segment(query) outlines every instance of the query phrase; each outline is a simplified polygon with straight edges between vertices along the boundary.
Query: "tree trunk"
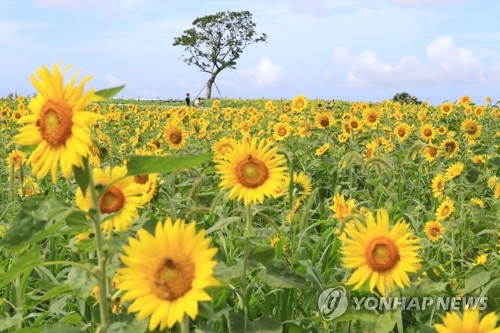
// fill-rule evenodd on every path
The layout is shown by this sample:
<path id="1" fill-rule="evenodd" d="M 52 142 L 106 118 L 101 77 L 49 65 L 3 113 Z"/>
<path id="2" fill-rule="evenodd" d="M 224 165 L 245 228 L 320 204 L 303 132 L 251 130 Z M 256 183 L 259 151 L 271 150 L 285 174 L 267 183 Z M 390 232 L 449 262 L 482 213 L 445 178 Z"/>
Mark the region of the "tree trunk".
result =
<path id="1" fill-rule="evenodd" d="M 215 78 L 216 76 L 212 74 L 212 75 L 208 81 L 206 87 L 206 99 L 211 99 L 212 87 L 215 81 Z"/>

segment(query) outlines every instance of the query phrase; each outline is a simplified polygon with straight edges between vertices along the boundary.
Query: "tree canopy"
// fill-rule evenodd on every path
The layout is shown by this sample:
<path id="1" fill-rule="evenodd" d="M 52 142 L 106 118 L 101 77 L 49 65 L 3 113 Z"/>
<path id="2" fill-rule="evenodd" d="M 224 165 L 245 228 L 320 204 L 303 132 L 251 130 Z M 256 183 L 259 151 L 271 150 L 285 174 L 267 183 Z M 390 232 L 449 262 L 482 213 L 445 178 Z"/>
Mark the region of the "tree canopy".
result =
<path id="1" fill-rule="evenodd" d="M 184 31 L 180 37 L 174 38 L 173 46 L 184 46 L 184 52 L 182 56 L 183 61 L 189 65 L 195 65 L 203 72 L 210 74 L 210 77 L 207 83 L 206 98 L 210 98 L 212 87 L 218 74 L 226 68 L 236 68 L 236 60 L 239 59 L 243 51 L 248 45 L 268 40 L 265 33 L 258 35 L 255 30 L 256 25 L 252 19 L 252 14 L 248 11 L 235 12 L 231 11 L 226 12 L 219 12 L 215 14 L 197 18 L 192 23 L 193 27 Z"/>

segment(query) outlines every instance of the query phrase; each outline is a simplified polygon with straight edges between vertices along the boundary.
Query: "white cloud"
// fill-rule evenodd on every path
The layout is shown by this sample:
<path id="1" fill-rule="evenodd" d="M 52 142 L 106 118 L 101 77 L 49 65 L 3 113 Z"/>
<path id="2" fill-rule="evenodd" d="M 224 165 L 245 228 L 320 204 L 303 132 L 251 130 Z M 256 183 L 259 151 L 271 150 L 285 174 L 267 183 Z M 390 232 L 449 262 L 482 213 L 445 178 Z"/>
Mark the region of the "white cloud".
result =
<path id="1" fill-rule="evenodd" d="M 413 56 L 403 56 L 396 64 L 392 65 L 379 60 L 376 52 L 364 51 L 354 55 L 348 48 L 342 47 L 334 49 L 332 54 L 333 66 L 332 72 L 327 74 L 334 82 L 350 86 L 367 86 L 411 84 L 419 85 L 461 83 L 482 83 L 486 80 L 481 63 L 471 50 L 458 47 L 451 37 L 443 37 L 435 40 L 426 47 L 428 61 L 421 61 Z"/>
<path id="2" fill-rule="evenodd" d="M 274 64 L 270 59 L 264 58 L 257 64 L 256 68 L 247 69 L 243 69 L 237 70 L 237 74 L 248 80 L 252 84 L 258 87 L 271 87 L 276 86 L 279 82 L 282 76 L 283 72 L 281 66 Z"/>
<path id="3" fill-rule="evenodd" d="M 106 74 L 108 75 L 105 75 L 104 79 L 106 83 L 109 87 L 114 87 L 123 85 L 125 82 L 121 80 L 117 77 L 111 74 Z"/>

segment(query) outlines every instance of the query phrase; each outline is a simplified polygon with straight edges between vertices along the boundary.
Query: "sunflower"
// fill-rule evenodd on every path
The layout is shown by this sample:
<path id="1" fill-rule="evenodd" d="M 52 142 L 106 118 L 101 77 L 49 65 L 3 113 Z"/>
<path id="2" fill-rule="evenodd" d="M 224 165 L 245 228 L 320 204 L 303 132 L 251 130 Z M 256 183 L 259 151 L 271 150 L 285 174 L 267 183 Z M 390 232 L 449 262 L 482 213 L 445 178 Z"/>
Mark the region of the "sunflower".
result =
<path id="1" fill-rule="evenodd" d="M 427 161 L 431 163 L 434 161 L 438 154 L 438 147 L 434 145 L 430 144 L 428 144 L 424 149 L 423 151 L 424 157 Z"/>
<path id="2" fill-rule="evenodd" d="M 466 132 L 464 134 L 468 140 L 473 140 L 479 137 L 481 133 L 482 129 L 482 126 L 480 125 L 475 121 L 471 119 L 466 119 L 462 122 L 461 126 L 461 130 Z"/>
<path id="3" fill-rule="evenodd" d="M 488 257 L 488 254 L 486 253 L 482 253 L 484 254 L 479 255 L 474 259 L 476 260 L 472 265 L 472 267 L 478 266 L 479 265 L 486 266 Z"/>
<path id="4" fill-rule="evenodd" d="M 273 195 L 278 187 L 283 186 L 283 180 L 287 180 L 285 172 L 287 168 L 284 165 L 286 161 L 283 155 L 277 153 L 277 148 L 272 148 L 270 143 L 262 140 L 258 144 L 256 137 L 249 142 L 245 140 L 235 147 L 233 151 L 229 153 L 226 160 L 221 160 L 216 167 L 222 179 L 220 185 L 221 189 L 230 189 L 229 198 L 237 198 L 237 200 L 243 200 L 245 205 L 258 202 L 263 203 L 264 197 Z"/>
<path id="5" fill-rule="evenodd" d="M 58 162 L 65 178 L 70 178 L 74 166 L 83 167 L 83 158 L 89 155 L 92 142 L 89 127 L 95 123 L 101 116 L 94 113 L 84 111 L 91 102 L 102 99 L 94 94 L 94 90 L 83 93 L 85 83 L 91 79 L 86 76 L 80 83 L 75 86 L 76 73 L 71 79 L 68 85 L 64 86 L 63 76 L 69 68 L 68 66 L 61 74 L 58 66 L 54 64 L 53 73 L 45 66 L 35 72 L 39 75 L 40 81 L 32 74 L 31 81 L 39 93 L 29 102 L 29 108 L 32 113 L 19 119 L 19 123 L 24 125 L 14 138 L 15 142 L 21 145 L 37 145 L 29 159 L 38 178 L 44 178 L 50 170 L 54 184 L 57 179 Z"/>
<path id="6" fill-rule="evenodd" d="M 145 204 L 151 201 L 153 197 L 156 192 L 157 184 L 157 177 L 158 175 L 154 173 L 155 174 L 148 174 L 138 175 L 134 176 L 134 182 L 141 185 L 141 204 Z"/>
<path id="7" fill-rule="evenodd" d="M 333 201 L 333 205 L 328 207 L 334 214 L 332 216 L 340 221 L 343 221 L 346 217 L 350 216 L 355 206 L 355 199 L 350 199 L 346 202 L 344 195 L 341 195 L 338 193 L 334 195 Z"/>
<path id="8" fill-rule="evenodd" d="M 16 149 L 9 153 L 9 154 L 6 160 L 8 168 L 14 168 L 14 170 L 18 170 L 24 163 L 26 159 L 26 155 L 21 151 Z"/>
<path id="9" fill-rule="evenodd" d="M 24 196 L 31 196 L 40 192 L 38 184 L 34 178 L 30 176 L 29 176 L 24 179 L 23 184 L 23 188 L 18 188 L 18 193 L 21 197 L 23 194 L 23 190 L 24 192 Z"/>
<path id="10" fill-rule="evenodd" d="M 432 181 L 432 187 L 433 195 L 436 199 L 442 196 L 445 187 L 446 179 L 443 173 L 439 172 L 435 176 Z"/>
<path id="11" fill-rule="evenodd" d="M 282 122 L 278 122 L 274 127 L 274 136 L 275 140 L 279 141 L 283 140 L 290 135 L 293 130 L 292 126 L 287 123 Z"/>
<path id="12" fill-rule="evenodd" d="M 316 114 L 315 119 L 317 127 L 320 128 L 325 129 L 333 125 L 334 123 L 334 119 L 332 115 L 329 113 L 324 112 Z"/>
<path id="13" fill-rule="evenodd" d="M 354 286 L 354 290 L 360 289 L 369 279 L 369 288 L 371 292 L 376 288 L 383 297 L 395 289 L 395 284 L 401 288 L 411 284 L 407 273 L 418 271 L 418 264 L 421 260 L 416 252 L 420 248 L 418 244 L 420 240 L 414 237 L 407 223 L 399 221 L 390 229 L 388 212 L 381 208 L 377 213 L 376 221 L 371 212 L 366 215 L 366 225 L 360 221 L 356 223 L 350 223 L 345 226 L 345 234 L 341 238 L 343 243 L 341 248 L 343 267 L 356 270 L 345 284 Z"/>
<path id="14" fill-rule="evenodd" d="M 377 141 L 378 140 L 373 140 L 373 141 L 366 145 L 365 158 L 365 160 L 368 160 L 374 157 L 375 156 L 375 152 L 378 146 Z"/>
<path id="15" fill-rule="evenodd" d="M 445 156 L 451 158 L 455 156 L 456 154 L 460 149 L 458 143 L 454 139 L 450 138 L 446 139 L 446 141 L 445 139 L 441 145 L 442 151 Z"/>
<path id="16" fill-rule="evenodd" d="M 431 242 L 436 242 L 440 239 L 443 238 L 443 234 L 445 230 L 439 221 L 430 221 L 425 224 L 425 233 Z"/>
<path id="17" fill-rule="evenodd" d="M 462 172 L 464 168 L 464 164 L 461 162 L 456 162 L 447 169 L 445 175 L 447 180 L 452 179 L 460 175 Z"/>
<path id="18" fill-rule="evenodd" d="M 329 148 L 330 147 L 330 143 L 326 143 L 324 144 L 315 151 L 316 156 L 320 156 L 324 154 Z"/>
<path id="19" fill-rule="evenodd" d="M 371 128 L 376 128 L 376 127 L 380 120 L 380 117 L 377 111 L 371 108 L 368 108 L 363 111 L 363 115 L 364 123 L 367 125 L 373 127 Z"/>
<path id="20" fill-rule="evenodd" d="M 220 139 L 212 145 L 212 150 L 214 153 L 214 160 L 218 161 L 216 160 L 224 159 L 232 152 L 234 148 L 237 144 L 236 140 L 228 138 L 223 137 Z"/>
<path id="21" fill-rule="evenodd" d="M 478 118 L 482 116 L 484 113 L 484 109 L 483 107 L 478 105 L 474 109 L 474 113 Z"/>
<path id="22" fill-rule="evenodd" d="M 438 130 L 436 130 L 438 134 L 443 135 L 447 133 L 447 129 L 446 126 L 442 125 L 441 125 L 436 129 Z"/>
<path id="23" fill-rule="evenodd" d="M 461 316 L 456 312 L 448 312 L 443 319 L 443 324 L 434 324 L 434 327 L 438 333 L 500 333 L 500 328 L 497 328 L 497 324 L 498 318 L 495 312 L 491 312 L 481 319 L 480 318 L 479 307 L 474 309 L 467 309 L 463 311 L 463 315 Z"/>
<path id="24" fill-rule="evenodd" d="M 179 149 L 183 147 L 185 145 L 186 141 L 186 136 L 184 128 L 177 122 L 170 122 L 166 125 L 165 130 L 165 138 L 167 143 L 170 148 L 175 149 Z"/>
<path id="25" fill-rule="evenodd" d="M 441 203 L 436 212 L 436 221 L 441 221 L 449 217 L 454 210 L 454 204 L 452 200 L 448 197 L 445 197 L 444 201 Z"/>
<path id="26" fill-rule="evenodd" d="M 196 223 L 192 222 L 186 225 L 184 220 L 178 219 L 174 223 L 169 217 L 164 223 L 158 222 L 154 235 L 143 229 L 138 230 L 138 239 L 130 238 L 129 245 L 123 245 L 124 253 L 120 258 L 126 267 L 118 270 L 118 277 L 120 281 L 118 288 L 126 292 L 121 298 L 122 302 L 134 301 L 127 310 L 131 312 L 138 312 L 138 321 L 150 316 L 149 330 L 171 328 L 182 321 L 185 314 L 194 320 L 198 313 L 198 301 L 210 301 L 211 297 L 206 293 L 205 288 L 219 284 L 213 277 L 214 266 L 217 262 L 213 259 L 218 249 L 210 247 L 210 238 L 205 237 L 204 230 L 196 232 Z"/>
<path id="27" fill-rule="evenodd" d="M 446 103 L 441 104 L 440 108 L 442 113 L 445 115 L 448 115 L 452 113 L 453 109 L 453 105 L 449 102 L 444 102 Z"/>
<path id="28" fill-rule="evenodd" d="M 96 185 L 104 188 L 104 192 L 99 196 L 99 209 L 102 214 L 113 214 L 104 221 L 101 228 L 110 234 L 113 229 L 120 231 L 125 231 L 132 225 L 133 219 L 138 218 L 137 210 L 141 205 L 141 201 L 142 186 L 134 181 L 134 177 L 126 177 L 127 171 L 125 165 L 112 168 L 108 167 L 104 170 L 96 168 L 93 169 L 93 178 Z M 92 197 L 89 188 L 84 196 L 80 188 L 78 188 L 76 194 L 76 203 L 79 208 L 87 213 L 92 207 Z"/>
<path id="29" fill-rule="evenodd" d="M 434 127 L 430 124 L 426 123 L 428 124 L 423 124 L 420 128 L 420 135 L 421 139 L 427 142 L 429 142 L 433 140 L 436 136 L 436 131 Z"/>
<path id="30" fill-rule="evenodd" d="M 305 96 L 303 95 L 298 95 L 293 99 L 291 107 L 293 111 L 299 111 L 299 112 L 303 110 L 308 107 L 308 102 Z"/>
<path id="31" fill-rule="evenodd" d="M 296 173 L 298 172 L 294 172 L 292 176 L 294 188 L 297 190 L 297 196 L 295 200 L 300 201 L 308 197 L 311 193 L 311 179 L 306 175 L 302 172 Z"/>
<path id="32" fill-rule="evenodd" d="M 411 129 L 409 125 L 405 123 L 399 123 L 394 129 L 394 133 L 399 141 L 401 142 L 406 140 L 406 138 L 410 135 Z"/>

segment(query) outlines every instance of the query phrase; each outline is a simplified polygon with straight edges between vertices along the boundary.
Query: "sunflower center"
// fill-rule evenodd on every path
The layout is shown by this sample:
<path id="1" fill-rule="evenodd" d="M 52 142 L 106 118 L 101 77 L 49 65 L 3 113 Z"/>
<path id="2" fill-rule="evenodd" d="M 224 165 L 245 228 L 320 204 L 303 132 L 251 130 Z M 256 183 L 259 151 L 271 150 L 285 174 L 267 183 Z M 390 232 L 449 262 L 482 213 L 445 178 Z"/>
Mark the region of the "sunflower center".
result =
<path id="1" fill-rule="evenodd" d="M 320 120 L 320 125 L 323 127 L 328 127 L 329 123 L 329 122 L 328 118 L 324 117 Z"/>
<path id="2" fill-rule="evenodd" d="M 282 127 L 281 126 L 278 130 L 278 134 L 281 136 L 285 136 L 287 132 L 286 128 Z"/>
<path id="3" fill-rule="evenodd" d="M 180 131 L 176 130 L 175 130 L 170 134 L 169 139 L 170 137 L 170 142 L 174 144 L 178 144 L 181 143 L 182 139 L 182 133 Z"/>
<path id="4" fill-rule="evenodd" d="M 429 137 L 432 136 L 432 130 L 429 128 L 425 128 L 423 132 L 423 133 L 425 137 Z"/>
<path id="5" fill-rule="evenodd" d="M 357 121 L 351 121 L 350 126 L 355 129 L 358 128 L 359 125 Z"/>
<path id="6" fill-rule="evenodd" d="M 447 216 L 450 212 L 450 207 L 447 205 L 446 205 L 442 208 L 441 212 L 441 216 Z"/>
<path id="7" fill-rule="evenodd" d="M 469 123 L 468 125 L 467 123 L 466 132 L 467 130 L 468 134 L 472 134 L 471 135 L 476 133 L 478 128 L 476 124 L 474 123 Z"/>
<path id="8" fill-rule="evenodd" d="M 68 138 L 70 137 L 73 124 L 72 119 L 73 113 L 71 107 L 64 101 L 59 101 L 47 100 L 41 108 L 38 124 L 43 139 L 51 145 L 56 147 L 65 144 Z"/>
<path id="9" fill-rule="evenodd" d="M 99 205 L 101 213 L 106 214 L 113 213 L 119 211 L 123 207 L 125 199 L 122 191 L 118 188 L 112 186 L 106 190 L 102 195 L 99 201 Z"/>
<path id="10" fill-rule="evenodd" d="M 372 113 L 368 116 L 368 120 L 370 123 L 374 123 L 377 119 L 377 115 L 373 113 Z"/>
<path id="11" fill-rule="evenodd" d="M 399 262 L 400 258 L 399 252 L 397 247 L 395 243 L 392 239 L 386 237 L 380 236 L 375 238 L 370 241 L 365 250 L 365 256 L 369 267 L 373 270 L 377 272 L 383 272 L 387 271 L 391 269 Z"/>
<path id="12" fill-rule="evenodd" d="M 144 174 L 142 175 L 138 175 L 134 176 L 134 179 L 135 183 L 142 184 L 142 185 L 146 184 L 149 179 L 149 175 L 148 174 Z"/>
<path id="13" fill-rule="evenodd" d="M 190 257 L 182 253 L 178 253 L 175 258 L 165 258 L 160 264 L 153 276 L 154 284 L 152 291 L 159 299 L 170 301 L 174 301 L 187 293 L 192 287 L 192 283 L 195 276 L 195 266 Z"/>
<path id="14" fill-rule="evenodd" d="M 253 158 L 250 154 L 247 159 L 240 161 L 236 167 L 236 176 L 239 183 L 248 188 L 255 188 L 263 184 L 268 178 L 268 169 L 266 165 L 261 161 Z"/>
<path id="15" fill-rule="evenodd" d="M 436 186 L 438 190 L 442 191 L 444 188 L 444 181 L 441 180 L 437 182 L 437 186 Z"/>
<path id="16" fill-rule="evenodd" d="M 436 237 L 439 236 L 441 231 L 440 227 L 436 226 L 434 226 L 430 228 L 429 233 L 432 237 Z"/>
<path id="17" fill-rule="evenodd" d="M 456 144 L 453 142 L 447 142 L 445 145 L 446 152 L 449 153 L 453 153 L 456 149 Z"/>
<path id="18" fill-rule="evenodd" d="M 406 133 L 404 128 L 400 128 L 398 131 L 398 135 L 401 137 L 404 137 Z"/>

